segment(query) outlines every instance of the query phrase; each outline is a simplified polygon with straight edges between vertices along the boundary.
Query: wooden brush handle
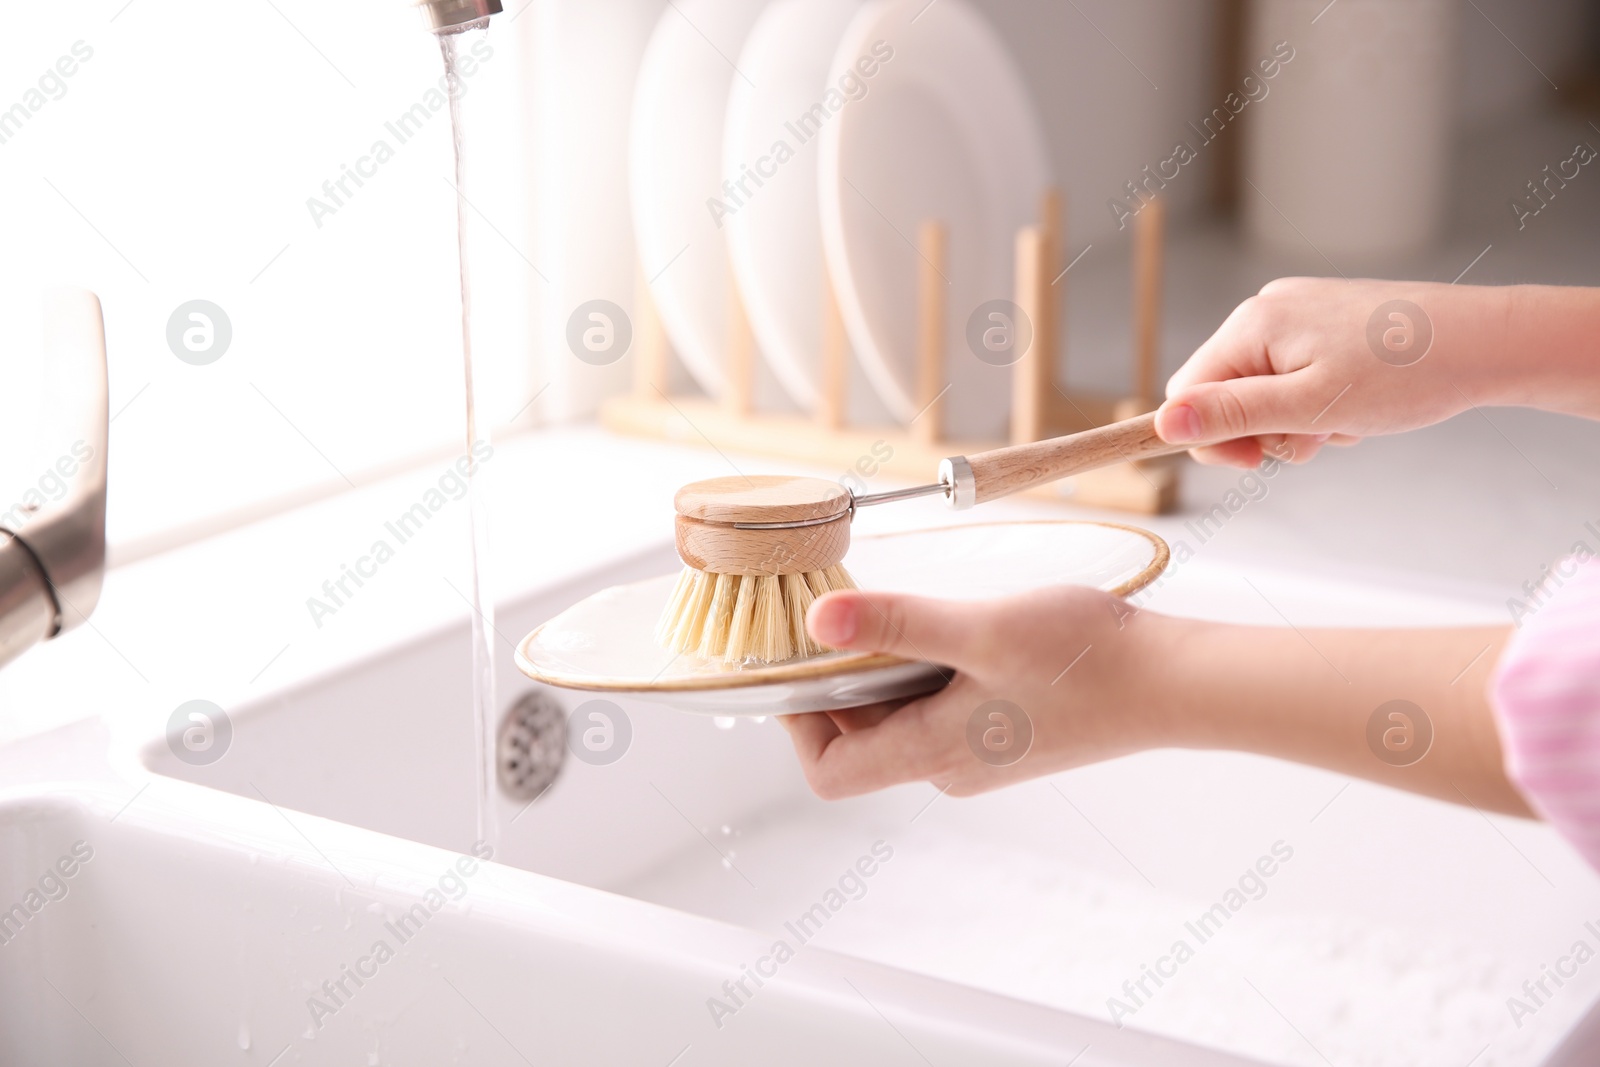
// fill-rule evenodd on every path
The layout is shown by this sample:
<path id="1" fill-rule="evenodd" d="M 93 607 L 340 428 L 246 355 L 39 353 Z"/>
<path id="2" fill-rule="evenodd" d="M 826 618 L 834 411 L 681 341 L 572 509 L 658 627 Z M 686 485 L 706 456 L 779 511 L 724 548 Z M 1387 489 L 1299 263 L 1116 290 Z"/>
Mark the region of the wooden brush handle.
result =
<path id="1" fill-rule="evenodd" d="M 1079 473 L 1120 462 L 1151 458 L 1186 451 L 1191 445 L 1170 443 L 1157 436 L 1153 412 L 1072 435 L 994 449 L 966 457 L 972 476 L 975 493 L 971 503 L 981 503 Z"/>

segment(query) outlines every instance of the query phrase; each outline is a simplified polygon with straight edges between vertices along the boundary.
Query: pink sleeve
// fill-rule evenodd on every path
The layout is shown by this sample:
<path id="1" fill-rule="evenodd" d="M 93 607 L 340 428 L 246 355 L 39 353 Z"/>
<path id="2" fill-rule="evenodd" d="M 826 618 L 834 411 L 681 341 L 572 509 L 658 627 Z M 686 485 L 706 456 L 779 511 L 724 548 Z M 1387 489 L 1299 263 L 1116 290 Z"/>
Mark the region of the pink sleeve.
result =
<path id="1" fill-rule="evenodd" d="M 1518 628 L 1504 652 L 1491 685 L 1491 697 L 1499 724 L 1508 774 L 1526 798 L 1596 869 L 1600 869 L 1600 561 L 1567 559 L 1556 564 L 1543 586 L 1529 600 L 1512 603 L 1528 610 L 1519 614 Z"/>

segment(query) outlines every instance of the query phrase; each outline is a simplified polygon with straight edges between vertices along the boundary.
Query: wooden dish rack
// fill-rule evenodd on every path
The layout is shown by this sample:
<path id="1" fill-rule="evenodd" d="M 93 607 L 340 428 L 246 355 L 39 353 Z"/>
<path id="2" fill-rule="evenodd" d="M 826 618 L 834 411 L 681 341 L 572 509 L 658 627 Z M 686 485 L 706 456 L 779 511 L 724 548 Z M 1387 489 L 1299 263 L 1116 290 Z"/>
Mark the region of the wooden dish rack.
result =
<path id="1" fill-rule="evenodd" d="M 752 402 L 757 346 L 742 303 L 730 279 L 728 338 L 728 388 L 724 397 L 668 396 L 670 343 L 642 278 L 636 295 L 634 384 L 630 393 L 608 399 L 600 409 L 601 424 L 620 433 L 681 443 L 706 443 L 723 450 L 770 456 L 855 475 L 864 456 L 872 459 L 874 481 L 914 484 L 928 481 L 943 458 L 1080 431 L 1155 409 L 1157 402 L 1165 211 L 1161 201 L 1149 202 L 1133 219 L 1134 380 L 1128 396 L 1113 396 L 1065 390 L 1056 377 L 1062 354 L 1063 208 L 1060 193 L 1052 189 L 1042 199 L 1040 223 L 1019 230 L 1015 244 L 1015 302 L 1033 324 L 1033 341 L 1013 367 L 1009 441 L 963 441 L 946 439 L 943 429 L 947 319 L 943 271 L 947 255 L 946 227 L 934 220 L 919 227 L 917 393 L 923 412 L 907 427 L 846 425 L 849 343 L 832 285 L 824 278 L 821 402 L 812 414 L 759 413 Z M 1116 464 L 1029 491 L 1029 495 L 1142 514 L 1164 514 L 1176 505 L 1178 469 L 1170 458 Z"/>

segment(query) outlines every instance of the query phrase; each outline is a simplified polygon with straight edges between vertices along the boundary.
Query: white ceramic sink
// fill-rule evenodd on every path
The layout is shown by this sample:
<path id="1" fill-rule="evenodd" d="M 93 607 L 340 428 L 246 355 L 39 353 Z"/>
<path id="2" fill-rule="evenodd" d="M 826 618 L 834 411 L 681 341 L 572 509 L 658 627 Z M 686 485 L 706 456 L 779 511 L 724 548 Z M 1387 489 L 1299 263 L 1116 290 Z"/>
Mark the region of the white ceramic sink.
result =
<path id="1" fill-rule="evenodd" d="M 204 1063 L 1080 1064 L 1540 1064 L 1600 996 L 1600 966 L 1581 970 L 1518 1027 L 1506 1004 L 1600 919 L 1600 883 L 1549 830 L 1262 759 L 1164 751 L 1067 773 L 987 797 L 954 801 L 921 784 L 831 805 L 809 795 L 778 724 L 715 721 L 621 701 L 633 738 L 623 757 L 603 766 L 568 757 L 555 784 L 531 806 L 502 799 L 500 848 L 402 949 L 317 1026 L 311 999 L 393 933 L 385 929 L 473 848 L 472 758 L 464 629 L 447 631 L 231 713 L 232 743 L 220 761 L 199 767 L 176 759 L 163 739 L 113 757 L 99 785 L 25 789 L 0 806 L 0 909 L 17 900 L 79 839 L 95 850 L 60 901 L 46 905 L 0 952 L 0 1063 Z M 1495 606 L 1351 581 L 1230 572 L 1201 559 L 1182 566 L 1145 603 L 1162 610 L 1295 626 L 1494 620 Z M 532 687 L 509 670 L 509 642 L 584 592 L 675 566 L 662 552 L 502 609 L 503 703 Z M 1293 853 L 1203 945 L 1187 928 L 1274 849 Z M 1197 950 L 1146 997 L 1126 992 L 1182 938 Z M 759 965 L 777 974 L 738 998 L 723 987 Z M 761 963 L 780 938 L 799 950 L 783 964 Z M 1135 1009 L 1113 1025 L 1111 997 Z M 803 945 L 791 925 L 811 914 Z"/>
<path id="2" fill-rule="evenodd" d="M 0 945 L 1 1063 L 89 1066 L 118 1064 L 689 1064 L 899 1062 L 915 1050 L 944 1063 L 1046 1064 L 1052 1047 L 1083 1046 L 1096 1029 L 1046 1011 L 810 949 L 795 958 L 720 1031 L 709 1026 L 703 1000 L 770 944 L 765 936 L 442 850 L 380 838 L 366 831 L 188 787 L 157 785 L 135 801 L 104 791 L 47 792 L 0 805 L 0 899 L 20 901 L 65 854 L 88 855 L 57 895 Z M 1164 1044 L 1129 1034 L 1108 1042 L 1108 1055 L 1085 1063 L 1134 1063 L 1164 1052 Z"/>

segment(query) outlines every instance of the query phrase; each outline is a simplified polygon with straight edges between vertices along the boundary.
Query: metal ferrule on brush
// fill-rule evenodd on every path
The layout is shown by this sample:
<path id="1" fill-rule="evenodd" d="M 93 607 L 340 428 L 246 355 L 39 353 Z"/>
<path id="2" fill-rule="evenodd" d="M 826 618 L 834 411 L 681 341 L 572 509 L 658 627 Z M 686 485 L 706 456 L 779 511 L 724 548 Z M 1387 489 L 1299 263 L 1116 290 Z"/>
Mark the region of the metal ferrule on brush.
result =
<path id="1" fill-rule="evenodd" d="M 941 478 L 941 482 L 897 490 L 893 490 L 872 494 L 856 494 L 851 491 L 848 505 L 845 511 L 837 515 L 819 517 L 781 522 L 736 522 L 732 524 L 735 529 L 756 531 L 769 530 L 798 529 L 852 518 L 858 508 L 934 495 L 953 497 L 952 488 L 955 482 Z M 957 457 L 943 462 L 966 464 L 965 458 Z M 965 467 L 966 481 L 971 482 L 970 467 Z"/>

